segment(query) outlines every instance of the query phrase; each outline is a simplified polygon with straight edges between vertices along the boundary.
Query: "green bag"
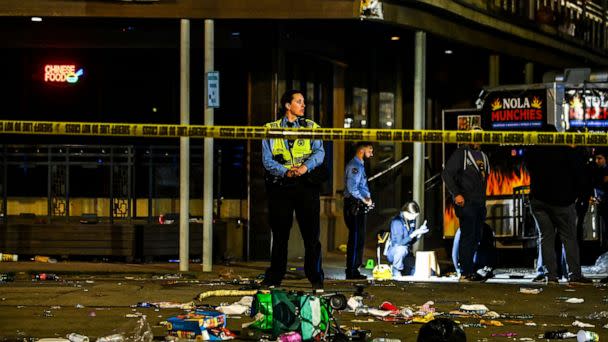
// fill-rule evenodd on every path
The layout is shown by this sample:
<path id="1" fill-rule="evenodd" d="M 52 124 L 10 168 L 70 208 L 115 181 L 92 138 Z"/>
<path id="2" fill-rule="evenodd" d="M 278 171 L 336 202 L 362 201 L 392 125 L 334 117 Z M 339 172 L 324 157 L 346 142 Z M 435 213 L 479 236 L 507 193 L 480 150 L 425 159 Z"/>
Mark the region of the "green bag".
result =
<path id="1" fill-rule="evenodd" d="M 262 293 L 258 292 L 254 297 L 254 300 L 252 304 L 251 316 L 253 317 L 258 313 L 262 314 L 261 320 L 258 320 L 251 324 L 251 327 L 253 327 L 263 331 L 271 331 L 273 326 L 273 319 L 272 298 L 271 293 Z"/>
<path id="2" fill-rule="evenodd" d="M 272 289 L 270 293 L 266 293 L 258 292 L 254 297 L 254 301 L 252 307 L 251 315 L 255 317 L 258 313 L 262 316 L 256 321 L 249 326 L 272 334 L 276 337 L 286 332 L 296 331 L 300 332 L 304 341 L 311 340 L 321 332 L 325 332 L 329 326 L 331 309 L 328 302 L 325 298 L 309 295 Z"/>
<path id="3" fill-rule="evenodd" d="M 294 302 L 297 302 L 297 295 L 286 292 L 282 290 L 273 290 L 269 293 L 257 293 L 254 298 L 254 302 L 252 306 L 252 317 L 259 313 L 264 316 L 250 326 L 268 332 L 272 332 L 273 335 L 277 336 L 284 332 L 293 331 L 298 331 L 300 327 L 300 320 L 296 313 L 297 309 Z"/>
<path id="4" fill-rule="evenodd" d="M 304 341 L 313 339 L 317 335 L 322 332 L 326 332 L 329 322 L 329 318 L 328 305 L 326 299 L 308 295 L 301 295 L 300 300 L 301 337 Z"/>

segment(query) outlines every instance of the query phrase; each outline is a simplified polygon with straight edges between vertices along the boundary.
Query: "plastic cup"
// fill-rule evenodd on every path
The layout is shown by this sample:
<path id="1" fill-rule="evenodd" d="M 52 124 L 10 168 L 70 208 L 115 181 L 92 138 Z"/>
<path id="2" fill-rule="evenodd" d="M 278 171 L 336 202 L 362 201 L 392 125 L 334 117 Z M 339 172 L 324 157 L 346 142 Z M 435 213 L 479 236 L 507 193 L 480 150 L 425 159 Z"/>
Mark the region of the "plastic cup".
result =
<path id="1" fill-rule="evenodd" d="M 599 335 L 593 331 L 579 330 L 577 334 L 577 342 L 595 342 L 599 341 Z"/>

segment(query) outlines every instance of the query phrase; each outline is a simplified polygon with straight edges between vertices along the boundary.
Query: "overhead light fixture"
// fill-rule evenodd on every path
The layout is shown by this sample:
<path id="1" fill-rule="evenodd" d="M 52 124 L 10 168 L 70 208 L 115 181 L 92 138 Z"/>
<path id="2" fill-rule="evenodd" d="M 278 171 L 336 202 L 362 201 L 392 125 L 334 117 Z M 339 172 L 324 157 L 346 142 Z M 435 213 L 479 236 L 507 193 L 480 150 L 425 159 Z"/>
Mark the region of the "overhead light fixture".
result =
<path id="1" fill-rule="evenodd" d="M 34 22 L 42 22 L 42 18 L 40 17 L 31 17 L 31 21 Z"/>
<path id="2" fill-rule="evenodd" d="M 447 49 L 443 52 L 448 55 L 449 55 L 453 54 L 453 50 Z"/>
<path id="3" fill-rule="evenodd" d="M 400 36 L 392 36 L 390 39 L 393 41 L 397 41 L 400 40 Z"/>

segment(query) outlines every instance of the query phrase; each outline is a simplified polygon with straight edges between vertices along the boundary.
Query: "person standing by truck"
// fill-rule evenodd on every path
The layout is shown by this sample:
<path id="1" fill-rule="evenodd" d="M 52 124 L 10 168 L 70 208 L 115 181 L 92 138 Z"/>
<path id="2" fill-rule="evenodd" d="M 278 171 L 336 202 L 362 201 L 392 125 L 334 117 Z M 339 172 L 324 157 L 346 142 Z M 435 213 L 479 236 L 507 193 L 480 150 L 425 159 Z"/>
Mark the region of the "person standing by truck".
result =
<path id="1" fill-rule="evenodd" d="M 461 273 L 460 281 L 483 281 L 484 277 L 475 272 L 474 265 L 474 256 L 478 248 L 486 215 L 486 187 L 490 169 L 487 155 L 481 150 L 479 144 L 473 144 L 469 145 L 463 144 L 449 158 L 442 173 L 442 177 L 448 190 L 452 196 L 456 214 L 459 220 L 461 233 L 458 256 Z M 482 130 L 478 127 L 473 127 L 473 130 Z"/>

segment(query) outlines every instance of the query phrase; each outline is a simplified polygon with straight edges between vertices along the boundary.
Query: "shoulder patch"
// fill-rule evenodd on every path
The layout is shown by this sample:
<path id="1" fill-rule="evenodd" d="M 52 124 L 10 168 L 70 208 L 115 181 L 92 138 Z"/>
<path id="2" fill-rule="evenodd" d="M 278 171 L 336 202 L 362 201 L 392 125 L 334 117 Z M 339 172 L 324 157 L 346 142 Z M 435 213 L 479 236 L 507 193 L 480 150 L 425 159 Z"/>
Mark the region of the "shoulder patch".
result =
<path id="1" fill-rule="evenodd" d="M 305 119 L 307 124 L 307 127 L 317 128 L 321 127 L 318 124 L 313 121 L 309 119 Z"/>
<path id="2" fill-rule="evenodd" d="M 353 167 L 351 171 L 353 174 L 357 174 L 359 172 L 358 168 L 354 167 Z"/>

